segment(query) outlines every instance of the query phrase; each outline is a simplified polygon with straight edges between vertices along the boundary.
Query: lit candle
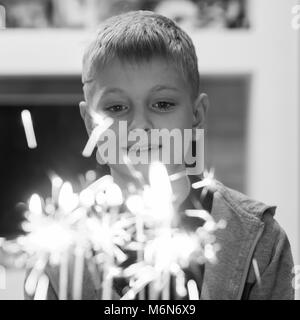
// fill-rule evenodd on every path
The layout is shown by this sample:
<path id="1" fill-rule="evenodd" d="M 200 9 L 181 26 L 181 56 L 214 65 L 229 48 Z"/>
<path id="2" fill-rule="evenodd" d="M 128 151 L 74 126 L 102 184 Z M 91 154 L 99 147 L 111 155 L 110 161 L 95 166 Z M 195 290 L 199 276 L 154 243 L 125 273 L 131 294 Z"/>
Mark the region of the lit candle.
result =
<path id="1" fill-rule="evenodd" d="M 157 289 L 156 281 L 152 281 L 148 286 L 149 290 L 149 300 L 157 300 L 159 296 L 159 291 Z"/>
<path id="2" fill-rule="evenodd" d="M 84 260 L 85 262 L 84 253 L 84 249 L 79 246 L 78 246 L 75 251 L 75 262 L 74 266 L 73 283 L 73 300 L 81 300 L 82 296 L 83 272 L 84 274 Z"/>
<path id="3" fill-rule="evenodd" d="M 142 216 L 141 218 L 141 214 L 137 214 L 136 219 L 136 239 L 138 243 L 143 244 L 144 242 L 144 222 Z M 144 259 L 144 249 L 142 246 L 137 252 L 137 262 L 142 262 Z M 145 300 L 145 291 L 143 288 L 139 293 L 138 297 L 139 297 L 140 300 Z"/>
<path id="4" fill-rule="evenodd" d="M 35 293 L 37 284 L 39 278 L 43 272 L 47 262 L 48 261 L 44 258 L 46 257 L 39 257 L 31 271 L 28 276 L 26 280 L 24 288 L 25 288 L 25 292 L 30 296 L 31 296 Z"/>
<path id="5" fill-rule="evenodd" d="M 31 115 L 29 111 L 27 110 L 23 110 L 21 114 L 21 116 L 25 132 L 28 147 L 32 149 L 37 147 L 37 144 L 33 126 Z"/>
<path id="6" fill-rule="evenodd" d="M 161 222 L 161 230 L 166 237 L 166 241 L 171 241 L 172 234 L 171 233 L 172 229 L 171 228 L 172 219 L 174 215 L 173 209 L 172 198 L 172 190 L 170 180 L 166 168 L 162 163 L 158 162 L 153 162 L 150 167 L 149 174 L 149 178 L 151 189 L 154 195 L 155 202 L 153 210 L 158 214 L 158 218 Z M 164 286 L 162 290 L 162 300 L 170 300 L 170 276 L 171 278 L 170 270 L 165 270 L 164 275 L 166 280 Z"/>
<path id="7" fill-rule="evenodd" d="M 135 216 L 136 236 L 136 240 L 141 246 L 142 247 L 137 250 L 137 262 L 142 262 L 144 259 L 144 249 L 142 245 L 143 244 L 145 240 L 144 229 L 144 221 L 142 216 L 142 212 L 144 209 L 144 202 L 142 196 L 138 195 L 131 195 L 127 200 L 126 204 L 129 209 Z M 145 292 L 143 288 L 139 294 L 139 299 L 144 301 L 145 297 Z"/>
<path id="8" fill-rule="evenodd" d="M 112 299 L 113 287 L 112 289 L 113 283 L 113 281 L 112 276 L 109 271 L 111 264 L 111 262 L 108 262 L 103 271 L 103 281 L 102 296 L 102 300 L 110 300 Z M 110 261 L 110 258 L 109 259 Z"/>
<path id="9" fill-rule="evenodd" d="M 68 290 L 68 273 L 69 261 L 68 252 L 65 252 L 61 254 L 60 266 L 59 279 L 59 300 L 67 300 Z"/>
<path id="10" fill-rule="evenodd" d="M 62 179 L 58 176 L 54 176 L 51 178 L 52 190 L 52 199 L 54 203 L 57 203 L 60 189 L 63 183 Z"/>
<path id="11" fill-rule="evenodd" d="M 189 300 L 198 300 L 200 299 L 199 294 L 198 288 L 196 282 L 193 280 L 189 280 L 187 284 L 188 293 L 189 297 Z"/>
<path id="12" fill-rule="evenodd" d="M 187 293 L 187 291 L 185 287 L 185 273 L 178 267 L 178 271 L 176 273 L 175 278 L 176 294 L 181 298 L 185 297 Z"/>
<path id="13" fill-rule="evenodd" d="M 113 266 L 114 262 L 113 255 L 113 247 L 112 240 L 109 234 L 109 238 L 107 239 L 106 258 L 103 265 L 102 289 L 102 300 L 111 300 L 112 296 L 113 284 L 113 280 L 112 275 L 110 271 Z M 104 230 L 109 230 L 111 226 L 110 225 L 110 216 L 106 213 L 103 218 L 103 222 Z"/>
<path id="14" fill-rule="evenodd" d="M 39 279 L 37 284 L 36 291 L 34 296 L 34 300 L 46 300 L 47 298 L 48 289 L 49 285 L 49 279 L 46 274 L 42 274 Z"/>
<path id="15" fill-rule="evenodd" d="M 165 277 L 164 286 L 162 292 L 162 300 L 170 300 L 170 287 L 171 275 L 169 271 L 170 270 L 166 270 Z"/>

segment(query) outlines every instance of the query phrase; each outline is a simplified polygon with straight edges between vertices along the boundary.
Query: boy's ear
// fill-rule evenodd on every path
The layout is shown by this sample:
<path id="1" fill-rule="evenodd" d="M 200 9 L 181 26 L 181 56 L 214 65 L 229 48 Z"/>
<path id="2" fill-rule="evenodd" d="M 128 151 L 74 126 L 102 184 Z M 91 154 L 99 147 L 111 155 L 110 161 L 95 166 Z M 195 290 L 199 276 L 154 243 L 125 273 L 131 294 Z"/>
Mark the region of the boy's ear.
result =
<path id="1" fill-rule="evenodd" d="M 86 116 L 87 110 L 86 112 L 87 108 L 87 103 L 85 101 L 81 101 L 79 104 L 80 113 L 82 118 L 83 118 L 84 121 Z"/>
<path id="2" fill-rule="evenodd" d="M 194 104 L 193 113 L 193 128 L 203 129 L 204 127 L 205 122 L 207 113 L 209 106 L 209 100 L 207 94 L 203 93 L 201 93 L 196 100 Z"/>
<path id="3" fill-rule="evenodd" d="M 90 116 L 89 118 L 88 107 L 86 101 L 81 101 L 79 104 L 80 113 L 82 118 L 84 121 L 88 134 L 90 135 L 92 131 L 92 126 L 93 128 L 91 121 Z"/>

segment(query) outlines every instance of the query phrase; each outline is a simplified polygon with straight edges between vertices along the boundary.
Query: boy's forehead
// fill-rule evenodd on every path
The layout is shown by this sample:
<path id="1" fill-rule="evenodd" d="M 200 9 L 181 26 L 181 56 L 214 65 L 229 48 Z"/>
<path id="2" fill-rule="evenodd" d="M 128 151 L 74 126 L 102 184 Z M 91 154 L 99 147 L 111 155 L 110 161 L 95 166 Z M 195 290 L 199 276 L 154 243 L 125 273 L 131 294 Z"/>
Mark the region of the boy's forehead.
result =
<path id="1" fill-rule="evenodd" d="M 154 58 L 148 61 L 142 61 L 136 62 L 115 60 L 104 67 L 100 67 L 98 71 L 95 74 L 93 81 L 93 91 L 97 91 L 103 89 L 114 91 L 117 93 L 118 89 L 126 91 L 129 88 L 134 87 L 146 90 L 155 87 L 159 88 L 166 87 L 175 88 L 180 91 L 186 89 L 186 81 L 184 81 L 183 76 L 176 67 L 175 64 L 161 58 Z"/>

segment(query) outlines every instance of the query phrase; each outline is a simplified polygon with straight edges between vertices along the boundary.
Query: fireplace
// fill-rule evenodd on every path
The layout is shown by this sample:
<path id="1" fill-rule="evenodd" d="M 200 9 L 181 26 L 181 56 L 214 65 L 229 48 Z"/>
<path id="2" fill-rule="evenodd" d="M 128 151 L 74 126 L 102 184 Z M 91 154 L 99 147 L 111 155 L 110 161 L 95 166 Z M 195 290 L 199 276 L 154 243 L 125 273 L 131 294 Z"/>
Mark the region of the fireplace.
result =
<path id="1" fill-rule="evenodd" d="M 82 98 L 82 88 L 79 76 L 39 76 L 29 77 L 11 76 L 0 78 L 0 127 L 1 131 L 0 142 L 1 150 L 0 201 L 1 205 L 0 222 L 0 236 L 7 233 L 12 234 L 18 230 L 18 225 L 22 216 L 22 207 L 20 203 L 27 201 L 31 194 L 36 192 L 45 197 L 50 194 L 51 190 L 49 175 L 56 173 L 76 186 L 80 186 L 80 175 L 91 169 L 96 170 L 99 176 L 107 172 L 107 168 L 97 166 L 94 155 L 90 158 L 84 158 L 81 154 L 87 140 L 87 134 L 79 113 L 78 103 Z M 243 191 L 245 184 L 245 164 L 246 124 L 249 84 L 249 78 L 245 76 L 226 77 L 210 76 L 202 79 L 202 91 L 208 93 L 211 103 L 208 119 L 208 129 L 206 133 L 206 142 L 205 153 L 207 167 L 214 166 L 217 178 L 230 187 Z M 21 120 L 21 112 L 24 108 L 31 111 L 38 145 L 37 149 L 28 149 Z"/>

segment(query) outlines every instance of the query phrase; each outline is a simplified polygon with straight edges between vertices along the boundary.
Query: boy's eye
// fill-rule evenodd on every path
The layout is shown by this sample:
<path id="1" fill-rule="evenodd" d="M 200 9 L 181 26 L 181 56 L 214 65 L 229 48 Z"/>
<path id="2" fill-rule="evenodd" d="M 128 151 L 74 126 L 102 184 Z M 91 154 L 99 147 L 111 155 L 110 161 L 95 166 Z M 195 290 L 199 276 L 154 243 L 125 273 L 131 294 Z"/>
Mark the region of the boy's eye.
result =
<path id="1" fill-rule="evenodd" d="M 119 113 L 124 111 L 128 109 L 128 107 L 123 105 L 115 105 L 113 106 L 107 107 L 105 110 L 112 113 Z"/>
<path id="2" fill-rule="evenodd" d="M 160 101 L 158 102 L 153 104 L 152 107 L 153 108 L 161 112 L 166 112 L 172 110 L 175 105 L 175 104 L 170 102 L 164 101 Z"/>

